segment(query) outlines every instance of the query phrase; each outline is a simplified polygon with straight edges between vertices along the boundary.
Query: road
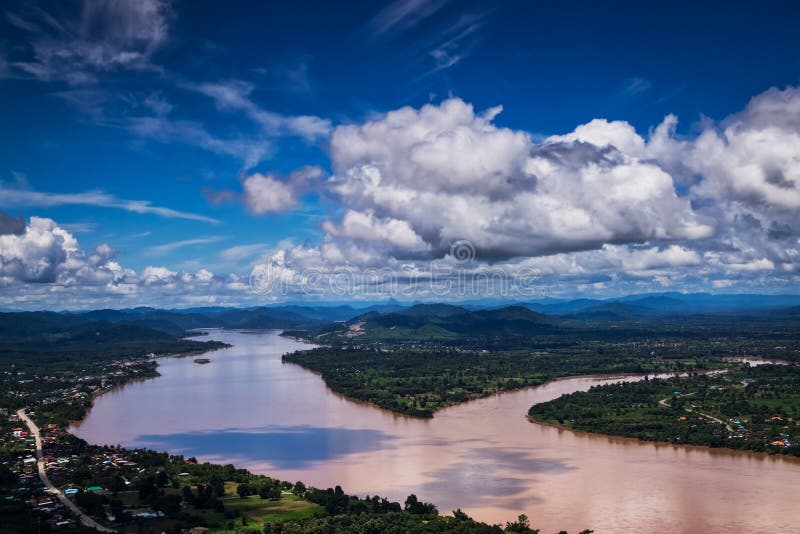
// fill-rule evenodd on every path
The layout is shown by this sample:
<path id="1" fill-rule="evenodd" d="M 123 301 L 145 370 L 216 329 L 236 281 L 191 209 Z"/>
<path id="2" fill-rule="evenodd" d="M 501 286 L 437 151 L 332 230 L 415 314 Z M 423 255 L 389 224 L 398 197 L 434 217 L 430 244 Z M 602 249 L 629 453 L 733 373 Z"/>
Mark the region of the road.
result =
<path id="1" fill-rule="evenodd" d="M 684 410 L 690 413 L 696 413 L 701 416 L 705 417 L 718 423 L 725 426 L 726 430 L 730 432 L 734 431 L 730 424 L 718 418 L 702 412 L 696 411 L 689 407 L 685 407 Z M 657 403 L 663 407 L 669 407 L 669 402 L 670 398 L 664 398 L 666 399 L 659 400 Z M 685 396 L 689 396 L 694 394 L 695 392 L 684 395 Z"/>
<path id="2" fill-rule="evenodd" d="M 100 532 L 112 533 L 117 531 L 100 525 L 92 518 L 79 509 L 72 501 L 70 501 L 62 491 L 53 485 L 46 473 L 41 437 L 39 429 L 33 421 L 29 418 L 24 409 L 20 409 L 17 413 L 20 418 L 25 422 L 34 438 L 35 442 L 36 450 L 38 472 L 41 480 L 47 489 L 48 492 L 56 496 L 67 508 L 71 510 L 84 526 L 95 529 Z"/>

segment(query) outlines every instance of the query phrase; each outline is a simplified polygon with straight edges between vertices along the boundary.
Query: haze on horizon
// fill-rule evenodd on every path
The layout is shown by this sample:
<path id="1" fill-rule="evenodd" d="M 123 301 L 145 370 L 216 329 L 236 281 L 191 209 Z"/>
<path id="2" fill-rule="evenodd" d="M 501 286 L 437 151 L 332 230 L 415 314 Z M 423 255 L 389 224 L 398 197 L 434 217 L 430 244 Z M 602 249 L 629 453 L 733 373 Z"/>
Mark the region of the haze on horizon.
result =
<path id="1" fill-rule="evenodd" d="M 789 2 L 655 4 L 619 1 L 608 7 L 586 1 L 570 3 L 415 1 L 304 4 L 141 1 L 16 2 L 3 3 L 0 18 L 0 308 L 17 309 L 264 304 L 284 300 L 337 301 L 389 298 L 375 291 L 375 278 L 393 272 L 407 300 L 464 300 L 464 294 L 431 290 L 430 278 L 492 271 L 529 284 L 534 296 L 605 297 L 647 292 L 798 293 L 800 262 L 800 6 Z M 349 293 L 307 291 L 309 279 L 327 281 L 345 272 L 355 280 Z M 283 292 L 253 291 L 253 276 L 266 270 L 286 286 Z"/>

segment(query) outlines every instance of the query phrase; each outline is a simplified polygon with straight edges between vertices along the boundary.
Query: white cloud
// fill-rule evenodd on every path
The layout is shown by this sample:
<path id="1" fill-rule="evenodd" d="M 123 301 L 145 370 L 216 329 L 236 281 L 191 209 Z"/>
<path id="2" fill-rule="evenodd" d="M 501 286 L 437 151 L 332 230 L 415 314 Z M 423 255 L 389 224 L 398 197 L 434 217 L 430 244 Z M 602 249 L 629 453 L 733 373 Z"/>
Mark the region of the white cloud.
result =
<path id="1" fill-rule="evenodd" d="M 330 236 L 343 237 L 351 240 L 365 242 L 372 242 L 397 248 L 402 251 L 416 251 L 427 250 L 429 247 L 420 236 L 416 234 L 407 221 L 389 218 L 377 219 L 372 212 L 359 212 L 348 210 L 339 224 L 334 224 L 327 220 L 323 227 Z"/>
<path id="2" fill-rule="evenodd" d="M 142 272 L 141 279 L 145 284 L 151 284 L 161 282 L 169 282 L 173 281 L 177 274 L 175 271 L 172 271 L 164 267 L 147 266 Z"/>
<path id="3" fill-rule="evenodd" d="M 244 179 L 243 184 L 246 205 L 251 212 L 255 214 L 260 214 L 283 211 L 297 204 L 292 189 L 286 184 L 272 177 L 257 173 Z"/>
<path id="4" fill-rule="evenodd" d="M 324 172 L 321 168 L 314 166 L 306 166 L 290 173 L 288 177 L 282 178 L 275 174 L 266 174 L 257 173 L 243 178 L 242 182 L 243 192 L 242 197 L 245 204 L 251 213 L 258 215 L 286 211 L 296 206 L 301 195 L 316 188 L 320 179 L 324 176 Z M 225 190 L 220 191 L 210 191 L 205 194 L 213 199 L 218 198 L 230 199 L 237 198 L 236 193 Z"/>
<path id="5" fill-rule="evenodd" d="M 687 199 L 678 196 L 671 176 L 657 165 L 643 159 L 645 143 L 628 124 L 593 121 L 564 136 L 554 136 L 537 145 L 526 132 L 497 127 L 491 122 L 499 108 L 477 115 L 470 105 L 458 99 L 450 99 L 437 106 L 427 105 L 418 110 L 406 107 L 364 124 L 340 126 L 333 133 L 331 147 L 334 175 L 329 184 L 344 206 L 358 212 L 373 214 L 379 220 L 401 220 L 440 257 L 456 239 L 472 240 L 483 257 L 506 258 L 597 248 L 606 243 L 639 243 L 651 240 L 682 240 L 708 237 L 713 229 L 697 217 Z"/>
<path id="6" fill-rule="evenodd" d="M 800 87 L 791 87 L 784 90 L 771 89 L 753 98 L 743 112 L 732 116 L 723 122 L 724 128 L 720 131 L 710 128 L 703 132 L 692 145 L 689 155 L 690 167 L 705 178 L 693 189 L 696 196 L 717 199 L 729 199 L 751 205 L 780 210 L 791 210 L 797 213 L 800 208 Z"/>
<path id="7" fill-rule="evenodd" d="M 15 281 L 21 282 L 40 283 L 64 282 L 73 277 L 79 277 L 85 281 L 109 280 L 113 278 L 113 274 L 106 266 L 116 253 L 109 245 L 99 245 L 91 255 L 86 255 L 79 249 L 77 241 L 72 234 L 57 226 L 53 220 L 32 216 L 23 233 L 0 235 L 0 285 L 7 285 Z"/>
<path id="8" fill-rule="evenodd" d="M 324 183 L 329 197 L 339 203 L 330 218 L 322 223 L 323 236 L 318 244 L 278 244 L 278 251 L 257 244 L 229 247 L 217 257 L 230 263 L 268 254 L 281 275 L 302 284 L 307 268 L 328 275 L 343 266 L 357 270 L 386 266 L 398 273 L 422 272 L 428 260 L 453 263 L 448 251 L 453 241 L 467 239 L 475 245 L 478 255 L 471 269 L 498 268 L 514 273 L 530 268 L 542 274 L 537 283 L 552 285 L 568 295 L 576 291 L 626 293 L 667 287 L 685 290 L 723 289 L 727 291 L 796 287 L 800 280 L 800 202 L 797 198 L 800 161 L 800 89 L 770 90 L 754 98 L 743 111 L 718 123 L 706 122 L 694 138 L 677 135 L 677 117 L 670 115 L 644 136 L 626 122 L 595 119 L 569 132 L 535 141 L 528 132 L 499 127 L 495 122 L 500 106 L 480 113 L 458 98 L 416 109 L 405 107 L 363 123 L 336 127 L 329 146 L 333 173 Z M 0 218 L 11 230 L 0 233 L 3 286 L 16 288 L 15 298 L 56 298 L 31 282 L 48 282 L 66 298 L 92 291 L 98 300 L 113 294 L 132 300 L 149 298 L 248 299 L 247 280 L 240 276 L 213 274 L 222 264 L 184 264 L 185 272 L 151 265 L 140 274 L 116 264 L 112 247 L 102 246 L 84 254 L 68 231 L 49 220 L 32 218 L 21 232 L 17 218 Z M 242 192 L 227 192 L 255 214 L 275 213 L 296 206 L 304 193 L 318 190 L 325 175 L 319 167 L 305 167 L 287 176 L 257 172 L 242 178 Z M 97 205 L 203 220 L 209 219 L 96 192 L 63 195 L 3 188 L 0 205 Z"/>

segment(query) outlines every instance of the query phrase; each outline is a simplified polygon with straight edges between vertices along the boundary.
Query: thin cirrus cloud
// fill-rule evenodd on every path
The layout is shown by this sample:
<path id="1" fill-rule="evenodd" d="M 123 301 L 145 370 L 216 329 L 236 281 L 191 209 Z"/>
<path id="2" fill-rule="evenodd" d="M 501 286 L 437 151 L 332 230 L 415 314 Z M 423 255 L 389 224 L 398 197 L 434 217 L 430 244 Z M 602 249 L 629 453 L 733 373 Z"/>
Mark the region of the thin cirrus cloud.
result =
<path id="1" fill-rule="evenodd" d="M 123 124 L 126 128 L 137 136 L 164 144 L 181 143 L 196 146 L 202 149 L 218 154 L 226 155 L 242 161 L 245 169 L 249 169 L 259 163 L 271 150 L 271 145 L 268 141 L 257 139 L 253 140 L 241 137 L 226 139 L 215 136 L 208 132 L 203 125 L 195 121 L 185 120 L 177 120 L 163 116 L 140 116 L 124 118 Z"/>
<path id="2" fill-rule="evenodd" d="M 220 236 L 211 236 L 207 237 L 175 241 L 151 247 L 145 250 L 148 255 L 163 255 L 171 253 L 179 249 L 216 243 L 222 241 L 224 238 Z"/>
<path id="3" fill-rule="evenodd" d="M 251 94 L 255 87 L 252 83 L 239 80 L 232 81 L 192 84 L 184 84 L 185 88 L 199 93 L 213 100 L 219 109 L 242 112 L 246 116 L 262 127 L 265 133 L 273 136 L 280 135 L 295 135 L 311 141 L 321 138 L 327 137 L 331 129 L 331 121 L 312 115 L 288 116 L 263 109 L 252 100 Z"/>
<path id="4" fill-rule="evenodd" d="M 154 205 L 150 201 L 121 199 L 101 191 L 91 191 L 79 193 L 57 193 L 4 188 L 0 188 L 0 206 L 8 208 L 27 207 L 52 207 L 66 205 L 83 205 L 119 209 L 130 212 L 142 214 L 151 214 L 166 218 L 175 218 L 215 224 L 221 222 L 216 219 L 202 215 Z"/>
<path id="5" fill-rule="evenodd" d="M 383 37 L 409 30 L 425 21 L 441 10 L 446 5 L 448 0 L 396 0 L 385 7 L 373 17 L 368 26 L 374 38 Z"/>
<path id="6" fill-rule="evenodd" d="M 631 96 L 639 96 L 649 91 L 652 87 L 652 82 L 645 78 L 639 76 L 627 78 L 622 85 L 622 92 Z"/>

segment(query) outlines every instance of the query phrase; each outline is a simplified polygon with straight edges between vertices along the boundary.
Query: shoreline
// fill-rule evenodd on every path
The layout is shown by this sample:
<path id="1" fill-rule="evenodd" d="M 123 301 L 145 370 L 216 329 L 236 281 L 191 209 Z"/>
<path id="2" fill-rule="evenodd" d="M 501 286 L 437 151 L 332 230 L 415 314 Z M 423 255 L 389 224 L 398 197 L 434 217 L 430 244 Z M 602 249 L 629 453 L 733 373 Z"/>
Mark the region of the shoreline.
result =
<path id="1" fill-rule="evenodd" d="M 339 398 L 364 406 L 379 410 L 395 418 L 429 421 L 435 419 L 436 413 L 465 404 L 507 394 L 514 394 L 531 389 L 541 388 L 553 383 L 567 380 L 582 379 L 602 381 L 616 378 L 673 376 L 686 375 L 687 371 L 670 373 L 624 373 L 572 375 L 553 378 L 536 385 L 531 385 L 508 390 L 497 391 L 468 400 L 447 404 L 433 411 L 429 417 L 402 413 L 339 392 L 330 387 L 320 373 L 294 362 L 284 362 L 281 355 L 281 363 L 294 365 L 319 377 L 330 392 Z M 526 413 L 523 417 L 530 423 L 540 425 L 591 437 L 603 437 L 610 440 L 624 440 L 630 442 L 690 450 L 694 449 L 754 458 L 772 458 L 800 464 L 800 458 L 784 454 L 742 450 L 723 447 L 711 447 L 706 445 L 680 444 L 657 440 L 644 440 L 639 438 L 594 432 L 572 428 L 566 425 L 536 420 Z M 118 384 L 111 388 L 93 393 L 90 398 L 90 403 L 81 419 L 77 421 L 70 421 L 65 430 L 68 432 L 71 427 L 79 427 L 88 416 L 94 404 L 94 400 L 105 394 L 122 388 L 133 383 L 157 378 L 162 375 L 158 372 L 158 360 L 164 358 L 175 358 L 179 359 L 213 352 L 233 347 L 232 345 L 201 351 L 191 351 L 158 355 L 151 358 L 156 364 L 155 375 L 140 377 Z M 283 336 L 281 329 L 262 329 L 258 330 L 230 330 L 235 332 L 252 333 L 279 332 L 278 335 L 313 348 L 318 346 L 305 339 L 292 336 Z M 711 373 L 725 372 L 727 367 L 693 372 Z M 211 330 L 228 331 L 220 328 L 195 329 L 207 335 Z M 729 363 L 746 360 L 748 357 L 721 360 Z M 777 364 L 791 363 L 783 360 L 773 360 Z"/>
<path id="2" fill-rule="evenodd" d="M 162 376 L 158 370 L 159 365 L 158 360 L 164 358 L 174 358 L 178 359 L 205 354 L 231 347 L 231 344 L 226 347 L 221 347 L 200 351 L 189 351 L 181 353 L 170 353 L 162 355 L 156 355 L 146 358 L 147 361 L 152 361 L 155 363 L 154 374 L 147 376 L 139 376 L 115 385 L 111 387 L 93 392 L 88 399 L 89 404 L 86 408 L 82 417 L 78 420 L 69 420 L 64 428 L 67 432 L 76 437 L 69 429 L 73 427 L 80 427 L 83 422 L 88 416 L 94 405 L 95 400 L 108 393 L 120 390 L 129 385 L 136 383 L 154 379 Z"/>
<path id="3" fill-rule="evenodd" d="M 600 433 L 570 427 L 566 425 L 547 421 L 539 421 L 527 414 L 525 418 L 529 423 L 555 429 L 561 431 L 568 431 L 580 436 L 595 438 L 601 437 L 609 440 L 644 445 L 652 445 L 676 450 L 697 451 L 745 458 L 765 460 L 783 461 L 797 464 L 800 463 L 800 457 L 783 454 L 735 449 L 724 447 L 712 447 L 707 445 L 687 444 L 681 444 L 658 440 L 646 440 L 634 437 Z"/>

